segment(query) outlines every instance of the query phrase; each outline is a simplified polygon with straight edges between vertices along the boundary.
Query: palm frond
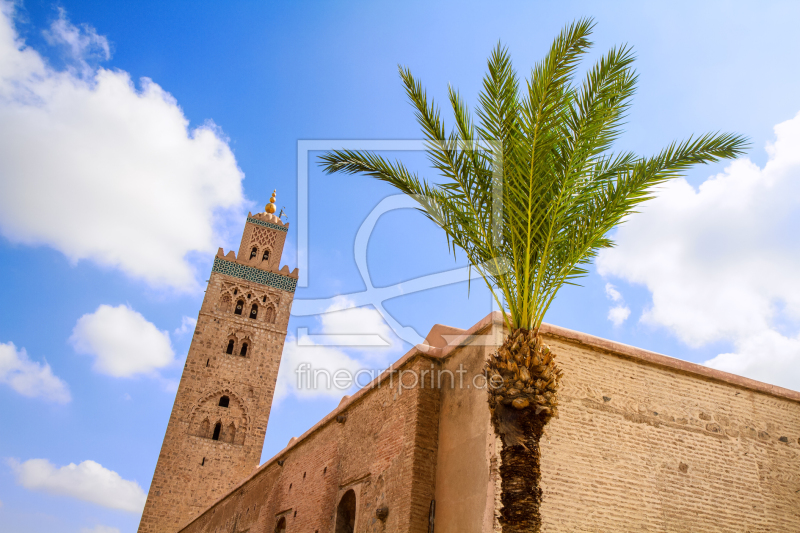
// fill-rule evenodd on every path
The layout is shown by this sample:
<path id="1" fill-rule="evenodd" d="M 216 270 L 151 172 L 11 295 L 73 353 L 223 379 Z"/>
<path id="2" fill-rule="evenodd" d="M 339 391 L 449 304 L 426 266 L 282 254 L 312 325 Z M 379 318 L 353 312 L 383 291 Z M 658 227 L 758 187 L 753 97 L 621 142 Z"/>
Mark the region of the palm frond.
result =
<path id="1" fill-rule="evenodd" d="M 580 84 L 574 82 L 580 61 L 591 47 L 592 19 L 581 19 L 564 29 L 521 87 L 508 50 L 499 43 L 491 53 L 476 109 L 477 123 L 457 91 L 448 86 L 448 98 L 456 124 L 452 131 L 446 131 L 439 109 L 407 67 L 399 67 L 400 76 L 423 133 L 431 165 L 445 181 L 434 185 L 410 172 L 401 162 L 390 162 L 375 153 L 345 150 L 328 152 L 321 159 L 324 171 L 366 175 L 386 182 L 417 200 L 423 213 L 444 230 L 452 250 L 463 249 L 471 265 L 479 271 L 497 301 L 507 308 L 510 328 L 537 329 L 561 287 L 587 275 L 587 266 L 602 248 L 614 246 L 608 232 L 628 218 L 642 202 L 652 198 L 658 185 L 682 175 L 690 167 L 742 155 L 748 141 L 740 135 L 712 133 L 672 143 L 653 157 L 641 157 L 629 152 L 615 154 L 610 149 L 619 137 L 636 87 L 633 51 L 626 46 L 611 49 L 588 70 Z"/>

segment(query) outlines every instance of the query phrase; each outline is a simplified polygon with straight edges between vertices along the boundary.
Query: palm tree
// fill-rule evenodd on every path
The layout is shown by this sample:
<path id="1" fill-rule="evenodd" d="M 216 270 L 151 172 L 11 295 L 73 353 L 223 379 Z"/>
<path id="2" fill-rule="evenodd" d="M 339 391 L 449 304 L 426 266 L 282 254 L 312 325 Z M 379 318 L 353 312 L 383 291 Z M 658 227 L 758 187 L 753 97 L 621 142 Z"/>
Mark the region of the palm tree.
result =
<path id="1" fill-rule="evenodd" d="M 534 532 L 540 530 L 539 441 L 547 421 L 557 416 L 559 383 L 562 374 L 552 353 L 539 337 L 539 328 L 559 289 L 587 274 L 586 268 L 600 249 L 614 246 L 608 234 L 643 202 L 653 197 L 654 187 L 679 176 L 693 165 L 713 162 L 742 154 L 748 142 L 741 135 L 712 133 L 671 144 L 655 156 L 645 157 L 628 152 L 612 153 L 611 146 L 619 135 L 638 79 L 632 67 L 634 56 L 629 46 L 613 48 L 587 72 L 581 84 L 575 84 L 576 68 L 593 43 L 588 40 L 595 23 L 587 18 L 567 26 L 554 41 L 546 57 L 534 68 L 522 87 L 506 49 L 499 44 L 490 57 L 477 109 L 477 125 L 458 92 L 449 87 L 449 99 L 455 119 L 455 129 L 446 134 L 439 110 L 407 68 L 400 68 L 400 75 L 426 139 L 426 149 L 433 166 L 444 178 L 439 185 L 422 180 L 399 162 L 393 163 L 374 153 L 344 150 L 328 152 L 321 158 L 324 171 L 366 175 L 387 182 L 418 200 L 423 213 L 446 232 L 452 252 L 462 248 L 506 313 L 507 338 L 486 365 L 493 425 L 504 445 L 501 453 L 502 503 L 501 522 L 504 532 Z"/>

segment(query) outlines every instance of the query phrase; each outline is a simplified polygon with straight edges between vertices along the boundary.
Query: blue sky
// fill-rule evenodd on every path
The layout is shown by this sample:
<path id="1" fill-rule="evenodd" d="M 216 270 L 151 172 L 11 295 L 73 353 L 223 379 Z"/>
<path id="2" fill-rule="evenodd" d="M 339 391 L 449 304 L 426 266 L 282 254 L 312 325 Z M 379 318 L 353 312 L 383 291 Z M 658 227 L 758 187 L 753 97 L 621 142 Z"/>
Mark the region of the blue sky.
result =
<path id="1" fill-rule="evenodd" d="M 796 273 L 800 250 L 796 229 L 800 211 L 800 71 L 795 67 L 800 38 L 794 25 L 800 13 L 797 2 L 529 2 L 410 2 L 264 3 L 30 1 L 3 5 L 0 21 L 0 273 L 6 281 L 0 295 L 0 423 L 0 520 L 8 533 L 135 532 L 163 436 L 212 258 L 218 246 L 236 250 L 246 211 L 260 211 L 274 188 L 292 223 L 283 263 L 297 266 L 298 141 L 416 139 L 420 135 L 397 74 L 397 64 L 407 65 L 440 102 L 450 82 L 474 105 L 489 52 L 499 40 L 508 46 L 518 70 L 524 77 L 564 24 L 584 15 L 597 18 L 593 59 L 615 44 L 628 43 L 636 50 L 639 87 L 620 147 L 649 155 L 672 140 L 711 130 L 734 131 L 750 137 L 753 148 L 738 162 L 694 169 L 619 230 L 617 249 L 602 255 L 581 288 L 565 288 L 546 318 L 548 322 L 800 390 L 800 285 Z M 382 368 L 409 348 L 370 307 L 292 318 L 277 399 L 268 426 L 263 459 L 267 459 L 336 406 L 344 391 L 297 391 L 291 380 L 292 365 L 304 360 L 332 368 Z M 327 308 L 347 308 L 364 288 L 353 253 L 356 231 L 374 208 L 394 191 L 363 177 L 323 177 L 312 156 L 309 175 L 309 286 L 298 290 L 295 299 L 335 298 Z M 366 255 L 372 282 L 380 288 L 465 265 L 448 255 L 443 234 L 411 209 L 383 214 L 371 235 Z M 489 296 L 479 283 L 460 283 L 395 298 L 384 303 L 394 319 L 424 335 L 435 322 L 467 328 L 491 311 Z M 382 348 L 324 347 L 307 334 L 376 333 L 390 341 Z M 400 154 L 416 168 L 426 170 L 419 154 Z"/>

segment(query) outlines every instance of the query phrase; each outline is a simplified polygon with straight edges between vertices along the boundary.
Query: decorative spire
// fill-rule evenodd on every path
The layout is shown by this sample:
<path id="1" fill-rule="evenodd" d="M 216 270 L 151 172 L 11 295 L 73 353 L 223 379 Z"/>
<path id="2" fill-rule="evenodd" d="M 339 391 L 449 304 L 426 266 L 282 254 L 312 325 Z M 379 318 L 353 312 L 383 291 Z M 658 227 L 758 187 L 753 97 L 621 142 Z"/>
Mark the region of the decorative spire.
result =
<path id="1" fill-rule="evenodd" d="M 270 214 L 274 214 L 276 210 L 276 204 L 275 206 L 276 198 L 276 190 L 274 190 L 269 202 L 265 207 L 265 211 Z"/>

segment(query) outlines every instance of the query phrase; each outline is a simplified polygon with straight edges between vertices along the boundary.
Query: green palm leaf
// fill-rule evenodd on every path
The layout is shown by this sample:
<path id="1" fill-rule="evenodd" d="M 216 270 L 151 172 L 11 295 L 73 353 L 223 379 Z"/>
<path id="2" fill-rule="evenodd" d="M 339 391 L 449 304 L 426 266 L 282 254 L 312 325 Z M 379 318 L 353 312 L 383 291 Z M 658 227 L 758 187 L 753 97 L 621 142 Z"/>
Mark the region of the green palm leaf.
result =
<path id="1" fill-rule="evenodd" d="M 460 248 L 483 277 L 498 302 L 507 309 L 510 329 L 538 329 L 560 288 L 588 274 L 586 267 L 602 248 L 614 246 L 608 233 L 634 212 L 639 204 L 653 197 L 656 186 L 682 175 L 690 166 L 736 157 L 745 150 L 748 141 L 740 135 L 712 133 L 673 143 L 652 158 L 610 151 L 615 140 L 620 136 L 637 81 L 630 47 L 614 48 L 596 62 L 579 84 L 575 82 L 576 71 L 592 44 L 588 39 L 595 24 L 588 18 L 571 24 L 556 38 L 545 58 L 533 68 L 529 78 L 521 85 L 506 49 L 498 44 L 490 56 L 474 122 L 466 103 L 452 87 L 447 92 L 456 127 L 447 133 L 438 108 L 406 67 L 398 70 L 426 141 L 426 148 L 433 168 L 445 179 L 441 184 L 432 184 L 409 171 L 401 162 L 391 162 L 371 152 L 345 150 L 328 152 L 320 158 L 326 173 L 364 174 L 386 182 L 417 199 L 424 214 L 445 231 L 453 252 Z"/>

